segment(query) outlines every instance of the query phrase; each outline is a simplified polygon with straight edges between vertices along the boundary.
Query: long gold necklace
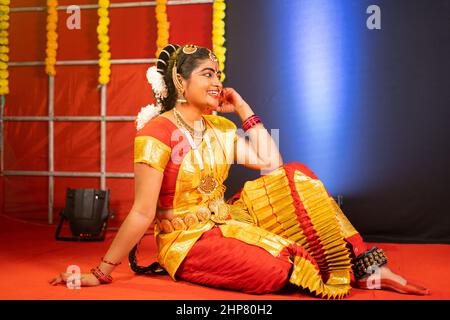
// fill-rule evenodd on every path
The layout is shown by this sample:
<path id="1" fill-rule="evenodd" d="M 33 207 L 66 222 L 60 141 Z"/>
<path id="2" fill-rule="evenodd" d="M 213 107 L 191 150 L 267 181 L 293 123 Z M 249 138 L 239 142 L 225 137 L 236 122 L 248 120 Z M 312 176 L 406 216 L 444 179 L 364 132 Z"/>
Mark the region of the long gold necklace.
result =
<path id="1" fill-rule="evenodd" d="M 209 135 L 205 133 L 203 136 L 203 131 L 200 131 L 206 143 L 209 153 L 210 157 L 210 161 L 211 173 L 207 174 L 203 173 L 204 169 L 203 160 L 200 154 L 194 141 L 194 137 L 195 131 L 183 120 L 181 115 L 178 110 L 174 109 L 174 114 L 178 124 L 180 125 L 180 130 L 184 131 L 185 134 L 193 150 L 198 162 L 202 175 L 199 185 L 197 189 L 200 193 L 208 195 L 212 193 L 218 186 L 218 182 L 212 173 L 214 166 L 215 159 L 214 158 L 214 153 L 210 141 Z"/>

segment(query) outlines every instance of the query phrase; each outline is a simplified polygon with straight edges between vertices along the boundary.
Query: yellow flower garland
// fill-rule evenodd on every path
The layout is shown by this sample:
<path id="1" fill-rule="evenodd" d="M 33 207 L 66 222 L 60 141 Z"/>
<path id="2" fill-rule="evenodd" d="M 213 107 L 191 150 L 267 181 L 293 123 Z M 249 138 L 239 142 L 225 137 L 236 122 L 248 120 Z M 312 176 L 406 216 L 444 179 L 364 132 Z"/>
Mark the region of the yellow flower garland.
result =
<path id="1" fill-rule="evenodd" d="M 100 68 L 99 73 L 99 82 L 102 86 L 108 84 L 110 80 L 111 70 L 110 68 L 111 66 L 110 60 L 111 56 L 109 43 L 108 28 L 110 22 L 108 8 L 109 10 L 110 0 L 99 0 L 98 5 L 99 5 L 98 12 L 99 19 L 97 29 L 97 33 L 99 42 L 98 46 L 97 46 L 100 52 L 99 55 L 99 64 Z"/>
<path id="2" fill-rule="evenodd" d="M 225 54 L 227 49 L 224 47 L 225 39 L 225 21 L 224 23 L 226 5 L 224 0 L 215 0 L 213 4 L 213 18 L 212 37 L 213 51 L 217 57 L 219 61 L 219 69 L 221 72 L 221 81 L 225 81 L 225 73 L 224 73 L 226 57 Z"/>
<path id="3" fill-rule="evenodd" d="M 166 10 L 167 0 L 156 0 L 156 6 L 155 11 L 157 23 L 157 39 L 156 44 L 157 46 L 156 57 L 158 57 L 162 49 L 168 44 L 169 40 L 169 30 L 170 24 L 169 24 Z"/>
<path id="4" fill-rule="evenodd" d="M 8 67 L 9 57 L 9 42 L 8 38 L 9 34 L 8 30 L 9 28 L 9 24 L 10 0 L 0 0 L 0 95 L 4 95 L 9 94 L 9 83 L 8 79 L 9 77 Z"/>
<path id="5" fill-rule="evenodd" d="M 45 70 L 48 75 L 55 76 L 56 72 L 55 68 L 56 60 L 57 46 L 58 48 L 57 40 L 58 36 L 56 31 L 57 29 L 58 16 L 57 9 L 58 4 L 57 0 L 47 0 L 47 44 L 45 66 L 46 64 Z"/>

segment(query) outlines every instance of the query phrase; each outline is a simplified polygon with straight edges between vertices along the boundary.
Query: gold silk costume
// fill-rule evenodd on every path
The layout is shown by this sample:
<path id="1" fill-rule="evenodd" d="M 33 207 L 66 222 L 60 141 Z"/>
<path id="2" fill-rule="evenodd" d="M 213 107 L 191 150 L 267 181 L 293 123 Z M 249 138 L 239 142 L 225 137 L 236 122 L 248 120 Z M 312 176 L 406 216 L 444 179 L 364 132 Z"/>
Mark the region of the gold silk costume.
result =
<path id="1" fill-rule="evenodd" d="M 239 199 L 233 203 L 224 204 L 223 197 L 226 189 L 223 184 L 227 177 L 234 155 L 234 144 L 237 138 L 235 124 L 224 117 L 211 115 L 204 115 L 214 155 L 214 167 L 210 166 L 211 160 L 203 140 L 198 147 L 205 166 L 203 173 L 200 170 L 192 149 L 185 154 L 181 161 L 177 175 L 171 211 L 173 215 L 168 229 L 157 219 L 155 230 L 158 252 L 158 261 L 173 279 L 180 265 L 190 250 L 202 235 L 217 226 L 225 237 L 233 238 L 262 248 L 276 257 L 288 246 L 297 246 L 303 248 L 305 254 L 291 257 L 292 269 L 289 281 L 319 296 L 331 298 L 342 298 L 350 291 L 351 258 L 344 238 L 352 234 L 354 230 L 332 198 L 325 189 L 321 181 L 294 166 L 285 165 L 260 178 L 245 183 Z M 148 164 L 163 173 L 168 162 L 174 160 L 179 151 L 151 136 L 137 136 L 135 140 L 134 162 Z M 213 174 L 218 182 L 218 187 L 209 195 L 202 194 L 197 189 L 204 174 Z M 219 217 L 218 206 L 231 214 L 226 217 Z M 211 215 L 201 215 L 203 209 L 212 207 Z"/>

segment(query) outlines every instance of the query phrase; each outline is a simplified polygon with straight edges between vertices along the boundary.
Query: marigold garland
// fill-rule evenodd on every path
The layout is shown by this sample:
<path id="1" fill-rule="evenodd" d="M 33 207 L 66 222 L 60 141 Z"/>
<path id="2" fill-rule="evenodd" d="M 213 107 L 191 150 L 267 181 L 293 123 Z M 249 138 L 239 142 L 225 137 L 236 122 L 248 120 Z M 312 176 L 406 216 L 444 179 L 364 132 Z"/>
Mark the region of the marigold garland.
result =
<path id="1" fill-rule="evenodd" d="M 110 22 L 108 8 L 109 10 L 110 2 L 109 0 L 99 0 L 98 3 L 99 7 L 97 11 L 99 17 L 97 29 L 97 32 L 99 43 L 97 47 L 100 51 L 99 56 L 99 84 L 104 85 L 109 84 L 111 72 L 111 65 L 110 60 L 111 56 L 109 43 L 108 28 Z"/>
<path id="2" fill-rule="evenodd" d="M 10 0 L 0 0 L 0 95 L 4 95 L 9 94 L 9 80 L 8 82 L 9 74 L 8 70 L 9 54 L 9 42 L 8 38 L 9 34 L 8 30 L 9 28 L 9 24 Z"/>
<path id="3" fill-rule="evenodd" d="M 221 81 L 225 81 L 225 73 L 224 73 L 226 57 L 225 54 L 227 49 L 224 47 L 225 39 L 225 21 L 224 23 L 226 5 L 224 0 L 215 0 L 213 4 L 212 38 L 213 50 L 219 61 L 219 69 L 221 72 Z"/>
<path id="4" fill-rule="evenodd" d="M 57 29 L 58 17 L 57 8 L 58 4 L 57 0 L 47 0 L 47 28 L 46 26 L 47 34 L 47 44 L 45 64 L 46 65 L 45 70 L 48 75 L 56 76 L 55 66 L 56 62 L 56 58 L 57 50 L 58 46 L 57 41 L 58 36 L 56 31 Z"/>
<path id="5" fill-rule="evenodd" d="M 162 49 L 168 44 L 169 40 L 169 30 L 170 24 L 168 21 L 167 10 L 167 0 L 156 0 L 156 6 L 155 11 L 157 23 L 157 36 L 156 47 L 157 45 L 156 57 L 158 57 Z"/>

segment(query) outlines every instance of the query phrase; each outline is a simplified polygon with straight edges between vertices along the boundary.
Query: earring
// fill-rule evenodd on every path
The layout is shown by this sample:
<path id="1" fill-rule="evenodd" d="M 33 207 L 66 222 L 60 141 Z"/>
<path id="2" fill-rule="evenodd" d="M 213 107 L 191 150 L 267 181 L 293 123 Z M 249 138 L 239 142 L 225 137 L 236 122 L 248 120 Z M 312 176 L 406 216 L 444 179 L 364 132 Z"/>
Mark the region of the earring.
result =
<path id="1" fill-rule="evenodd" d="M 180 103 L 187 103 L 187 100 L 184 98 L 178 98 L 176 101 Z"/>
<path id="2" fill-rule="evenodd" d="M 183 97 L 181 98 L 177 98 L 177 100 L 175 101 L 182 103 L 187 103 L 187 101 L 184 96 L 184 90 L 178 90 L 178 97 Z"/>
<path id="3" fill-rule="evenodd" d="M 175 101 L 182 103 L 187 103 L 187 101 L 184 97 L 184 92 L 183 86 L 182 85 L 178 79 L 177 69 L 177 65 L 175 60 L 172 70 L 172 79 L 176 88 L 178 92 L 178 96 L 180 96 L 184 98 L 180 98 L 179 98 Z"/>

